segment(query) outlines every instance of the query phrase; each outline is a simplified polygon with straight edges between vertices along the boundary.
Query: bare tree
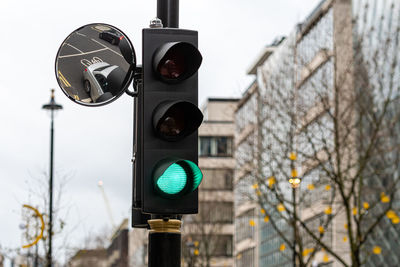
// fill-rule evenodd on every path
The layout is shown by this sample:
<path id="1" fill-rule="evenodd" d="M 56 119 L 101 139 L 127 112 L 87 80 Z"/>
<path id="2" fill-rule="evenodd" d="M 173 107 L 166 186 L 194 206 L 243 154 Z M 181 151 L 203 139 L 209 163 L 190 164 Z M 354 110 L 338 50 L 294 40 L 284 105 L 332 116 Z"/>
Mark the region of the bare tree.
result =
<path id="1" fill-rule="evenodd" d="M 71 232 L 76 228 L 71 226 L 69 231 L 66 227 L 68 217 L 71 210 L 71 205 L 64 199 L 65 189 L 73 174 L 69 173 L 60 175 L 56 173 L 57 178 L 55 184 L 54 193 L 53 218 L 53 238 L 55 242 L 54 250 L 54 258 L 60 259 L 65 251 L 69 247 L 70 237 Z M 42 246 L 42 250 L 39 250 L 39 258 L 41 253 L 46 253 L 48 250 L 48 219 L 49 221 L 48 211 L 49 191 L 48 176 L 47 172 L 43 172 L 39 175 L 31 175 L 30 181 L 26 181 L 28 189 L 28 200 L 29 204 L 37 208 L 43 216 L 45 226 L 45 230 L 42 238 L 39 242 Z M 37 222 L 37 218 L 33 218 L 35 223 L 31 227 L 36 228 L 30 231 L 37 232 L 37 228 L 41 226 Z M 29 224 L 32 218 L 25 218 L 25 224 Z M 25 230 L 25 234 L 26 239 L 30 239 L 32 235 L 26 236 L 27 232 Z"/>
<path id="2" fill-rule="evenodd" d="M 394 227 L 399 223 L 399 204 L 400 156 L 400 51 L 400 21 L 384 24 L 389 28 L 380 29 L 383 37 L 377 40 L 376 30 L 359 26 L 369 24 L 361 17 L 352 22 L 350 16 L 336 17 L 338 10 L 343 11 L 340 1 L 338 5 L 331 15 L 341 27 L 332 28 L 334 42 L 331 47 L 309 47 L 322 42 L 314 38 L 324 38 L 309 32 L 311 40 L 302 47 L 296 34 L 286 40 L 258 72 L 258 90 L 257 103 L 253 112 L 256 118 L 251 124 L 256 131 L 249 131 L 247 138 L 238 145 L 246 148 L 247 154 L 237 153 L 242 172 L 250 178 L 247 182 L 254 190 L 247 196 L 258 203 L 266 222 L 270 224 L 293 253 L 293 263 L 297 266 L 309 266 L 317 258 L 328 262 L 332 257 L 345 266 L 361 266 L 375 254 L 381 254 L 383 245 L 380 240 L 373 241 L 378 229 Z M 396 11 L 394 2 L 386 15 L 390 20 Z M 343 241 L 342 246 L 334 245 L 333 239 Z M 285 221 L 286 229 L 280 226 L 281 221 Z M 370 40 L 381 43 L 375 46 Z"/>
<path id="3" fill-rule="evenodd" d="M 187 216 L 184 220 L 185 234 L 182 239 L 183 257 L 187 267 L 210 267 L 212 258 L 216 256 L 225 256 L 229 249 L 231 251 L 232 241 L 232 237 L 230 234 L 224 233 L 224 226 L 232 220 L 232 203 L 226 202 L 217 202 L 200 202 L 199 209 L 199 214 Z"/>

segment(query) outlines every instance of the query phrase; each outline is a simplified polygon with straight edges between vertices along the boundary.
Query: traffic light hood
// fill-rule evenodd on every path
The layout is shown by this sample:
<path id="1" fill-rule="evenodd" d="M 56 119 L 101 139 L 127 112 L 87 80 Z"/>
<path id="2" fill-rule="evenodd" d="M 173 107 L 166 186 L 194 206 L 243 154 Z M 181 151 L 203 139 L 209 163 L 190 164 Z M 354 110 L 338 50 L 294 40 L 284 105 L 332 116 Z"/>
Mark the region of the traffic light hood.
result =
<path id="1" fill-rule="evenodd" d="M 202 62 L 202 57 L 200 53 L 196 47 L 189 43 L 185 42 L 170 42 L 165 44 L 158 48 L 154 55 L 153 62 L 153 67 L 155 72 L 159 77 L 163 81 L 167 83 L 176 83 L 185 80 L 195 74 L 199 68 Z"/>
<path id="2" fill-rule="evenodd" d="M 158 105 L 154 112 L 153 117 L 153 126 L 158 136 L 165 140 L 170 141 L 176 141 L 181 139 L 191 134 L 196 131 L 201 124 L 203 119 L 203 115 L 196 105 L 186 101 L 181 101 L 165 101 Z"/>

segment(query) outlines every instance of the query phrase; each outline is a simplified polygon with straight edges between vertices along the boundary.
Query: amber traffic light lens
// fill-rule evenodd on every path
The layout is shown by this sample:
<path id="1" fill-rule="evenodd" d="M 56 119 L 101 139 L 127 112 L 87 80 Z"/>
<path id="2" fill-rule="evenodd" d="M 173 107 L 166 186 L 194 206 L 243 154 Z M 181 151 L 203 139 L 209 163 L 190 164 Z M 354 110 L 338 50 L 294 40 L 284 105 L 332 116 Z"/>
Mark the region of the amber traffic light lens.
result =
<path id="1" fill-rule="evenodd" d="M 164 116 L 161 121 L 159 125 L 159 131 L 162 135 L 171 137 L 180 135 L 183 131 L 185 127 L 185 118 L 183 112 L 185 112 L 178 107 L 174 105 Z"/>
<path id="2" fill-rule="evenodd" d="M 176 79 L 178 78 L 184 73 L 185 69 L 185 61 L 183 55 L 175 53 L 174 51 L 171 51 L 171 53 L 167 53 L 166 57 L 160 63 L 158 67 L 158 70 L 162 77 L 166 78 L 167 79 Z"/>

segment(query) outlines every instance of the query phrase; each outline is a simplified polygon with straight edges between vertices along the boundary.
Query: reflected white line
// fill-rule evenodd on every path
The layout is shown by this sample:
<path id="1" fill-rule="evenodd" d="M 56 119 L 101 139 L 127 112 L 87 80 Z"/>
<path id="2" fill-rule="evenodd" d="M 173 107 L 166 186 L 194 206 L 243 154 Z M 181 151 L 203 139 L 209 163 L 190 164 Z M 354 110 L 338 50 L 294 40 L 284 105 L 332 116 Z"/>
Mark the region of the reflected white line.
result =
<path id="1" fill-rule="evenodd" d="M 106 50 L 108 50 L 108 48 L 104 48 L 102 49 L 96 50 L 84 53 L 77 54 L 73 54 L 69 55 L 60 56 L 57 58 L 63 58 L 72 57 L 85 55 L 94 53 Z"/>
<path id="2" fill-rule="evenodd" d="M 81 53 L 82 53 L 84 52 L 74 46 L 68 43 L 65 44 L 73 48 Z"/>
<path id="3" fill-rule="evenodd" d="M 108 47 L 98 41 L 94 39 L 90 39 L 93 41 L 108 49 L 109 50 L 118 55 L 121 57 L 124 57 L 122 55 Z"/>
<path id="4" fill-rule="evenodd" d="M 78 35 L 85 36 L 86 38 L 86 35 L 78 32 L 75 33 Z"/>

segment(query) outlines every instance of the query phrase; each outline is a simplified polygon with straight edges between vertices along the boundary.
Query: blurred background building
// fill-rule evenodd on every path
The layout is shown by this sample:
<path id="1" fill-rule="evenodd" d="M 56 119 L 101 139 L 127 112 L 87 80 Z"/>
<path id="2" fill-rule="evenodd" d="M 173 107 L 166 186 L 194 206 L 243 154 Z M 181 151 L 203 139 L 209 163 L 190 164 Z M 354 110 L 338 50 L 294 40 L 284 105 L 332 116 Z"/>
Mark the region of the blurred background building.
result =
<path id="1" fill-rule="evenodd" d="M 232 254 L 233 252 L 233 234 L 234 230 L 233 223 L 234 218 L 233 213 L 234 206 L 233 201 L 233 175 L 235 166 L 235 162 L 233 157 L 234 127 L 233 115 L 238 99 L 222 98 L 208 98 L 202 109 L 204 115 L 204 119 L 199 131 L 199 166 L 203 173 L 203 180 L 199 189 L 199 215 L 184 217 L 183 238 L 183 248 L 186 266 L 197 266 L 199 262 L 208 263 L 212 266 L 233 266 Z"/>

